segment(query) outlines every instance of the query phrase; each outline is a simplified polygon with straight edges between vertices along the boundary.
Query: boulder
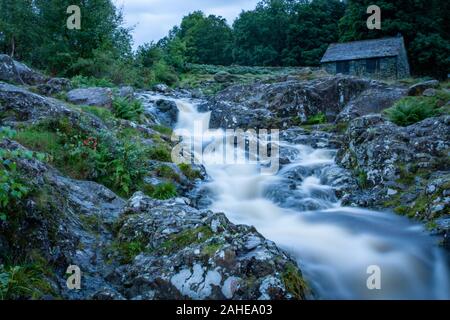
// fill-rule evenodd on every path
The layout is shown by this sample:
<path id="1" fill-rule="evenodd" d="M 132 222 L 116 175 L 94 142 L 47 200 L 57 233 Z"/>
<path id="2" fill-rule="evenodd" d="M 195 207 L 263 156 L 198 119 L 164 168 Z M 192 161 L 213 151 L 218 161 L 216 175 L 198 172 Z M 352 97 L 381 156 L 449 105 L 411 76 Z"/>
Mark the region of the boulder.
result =
<path id="1" fill-rule="evenodd" d="M 409 87 L 407 94 L 410 96 L 417 96 L 422 94 L 426 89 L 433 88 L 437 88 L 439 85 L 439 81 L 437 80 L 428 80 L 430 81 L 421 82 L 413 85 Z"/>
<path id="2" fill-rule="evenodd" d="M 303 299 L 306 295 L 306 288 L 302 287 L 301 275 L 295 263 L 288 255 L 262 236 L 252 227 L 232 224 L 223 214 L 204 210 L 198 210 L 188 206 L 182 199 L 176 199 L 164 201 L 151 199 L 138 191 L 128 202 L 121 215 L 120 221 L 117 225 L 119 243 L 140 243 L 142 251 L 124 265 L 115 268 L 106 276 L 127 299 Z M 286 285 L 287 278 L 295 281 Z"/>
<path id="3" fill-rule="evenodd" d="M 84 88 L 76 89 L 72 90 L 67 93 L 67 100 L 72 103 L 77 105 L 100 106 L 111 108 L 112 106 L 112 90 L 108 88 L 93 87 L 91 88 Z"/>
<path id="4" fill-rule="evenodd" d="M 46 84 L 41 84 L 37 86 L 37 91 L 42 94 L 48 96 L 56 94 L 65 91 L 71 90 L 72 86 L 71 87 L 71 82 L 69 79 L 65 78 L 52 78 L 45 83 Z"/>
<path id="5" fill-rule="evenodd" d="M 82 113 L 70 108 L 62 102 L 58 100 L 49 97 L 45 97 L 27 90 L 23 88 L 9 84 L 0 82 L 0 122 L 4 125 L 15 126 L 19 124 L 33 123 L 47 119 L 53 119 L 61 116 L 70 118 L 73 122 L 79 122 Z M 106 127 L 103 122 L 95 117 L 85 114 L 90 119 L 89 124 L 93 130 Z"/>
<path id="6" fill-rule="evenodd" d="M 425 90 L 424 90 L 422 94 L 424 96 L 431 97 L 436 96 L 437 92 L 437 90 L 433 88 L 429 88 Z"/>
<path id="7" fill-rule="evenodd" d="M 165 84 L 157 84 L 153 86 L 153 90 L 157 92 L 167 94 L 172 92 L 172 89 L 168 86 Z"/>
<path id="8" fill-rule="evenodd" d="M 23 84 L 23 82 L 15 66 L 14 61 L 10 56 L 4 54 L 0 54 L 0 81 L 6 81 L 12 83 L 14 83 Z"/>
<path id="9" fill-rule="evenodd" d="M 26 65 L 20 62 L 16 61 L 14 61 L 14 62 L 16 69 L 20 76 L 23 82 L 29 85 L 37 85 L 45 83 L 48 81 L 48 77 L 37 71 L 30 68 Z"/>
<path id="10" fill-rule="evenodd" d="M 350 101 L 372 86 L 377 84 L 369 80 L 346 76 L 333 76 L 307 81 L 285 81 L 270 83 L 257 82 L 252 84 L 234 85 L 220 92 L 206 103 L 200 106 L 200 111 L 211 111 L 211 127 L 231 128 L 235 127 L 244 128 L 277 128 L 284 129 L 306 121 L 309 117 L 323 112 L 329 121 L 333 121 Z"/>
<path id="11" fill-rule="evenodd" d="M 169 127 L 174 127 L 177 121 L 178 113 L 178 108 L 174 100 L 172 100 L 161 99 L 156 101 L 155 106 L 157 110 L 157 119 L 163 124 Z"/>
<path id="12" fill-rule="evenodd" d="M 118 92 L 118 96 L 122 98 L 130 99 L 134 98 L 134 88 L 131 86 L 123 86 L 119 88 Z"/>

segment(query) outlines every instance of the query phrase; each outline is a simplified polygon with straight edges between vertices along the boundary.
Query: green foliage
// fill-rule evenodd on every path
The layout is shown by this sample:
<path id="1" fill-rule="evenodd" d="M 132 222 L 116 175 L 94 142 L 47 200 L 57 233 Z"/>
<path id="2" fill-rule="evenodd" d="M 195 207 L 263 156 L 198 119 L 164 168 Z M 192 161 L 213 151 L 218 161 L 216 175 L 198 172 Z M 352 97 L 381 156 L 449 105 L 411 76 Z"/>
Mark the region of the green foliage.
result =
<path id="1" fill-rule="evenodd" d="M 0 265 L 0 300 L 23 299 L 31 298 L 32 299 L 38 299 L 47 294 L 54 294 L 54 290 L 50 285 L 47 279 L 44 278 L 45 272 L 42 266 L 37 264 L 28 264 L 23 266 L 13 266 L 5 267 L 4 265 Z"/>
<path id="2" fill-rule="evenodd" d="M 48 154 L 49 161 L 64 173 L 76 179 L 93 180 L 101 183 L 122 195 L 126 196 L 135 191 L 144 174 L 143 168 L 147 157 L 146 149 L 137 142 L 123 141 L 118 139 L 113 134 L 101 131 L 97 133 L 91 133 L 65 119 L 54 119 L 19 131 L 15 139 L 24 145 L 28 147 Z"/>
<path id="3" fill-rule="evenodd" d="M 131 263 L 136 256 L 142 252 L 146 251 L 146 246 L 144 241 L 137 240 L 129 242 L 121 242 L 117 241 L 112 244 L 109 252 L 118 256 L 121 263 L 126 264 Z"/>
<path id="4" fill-rule="evenodd" d="M 327 122 L 327 119 L 324 113 L 320 112 L 319 113 L 308 118 L 306 124 L 312 125 L 317 124 L 323 124 Z"/>
<path id="5" fill-rule="evenodd" d="M 411 98 L 413 99 L 405 99 L 398 102 L 391 108 L 384 110 L 389 119 L 396 124 L 402 126 L 407 126 L 423 120 L 429 117 L 436 115 L 436 111 L 433 107 L 426 103 L 420 103 L 417 99 Z"/>
<path id="6" fill-rule="evenodd" d="M 151 128 L 158 132 L 163 134 L 166 135 L 170 136 L 172 133 L 172 129 L 168 127 L 161 125 L 155 125 Z"/>
<path id="7" fill-rule="evenodd" d="M 160 165 L 155 171 L 156 174 L 160 177 L 170 179 L 174 181 L 180 181 L 180 177 L 170 166 L 166 165 Z"/>
<path id="8" fill-rule="evenodd" d="M 420 75 L 431 75 L 445 79 L 450 67 L 450 29 L 448 23 L 448 14 L 450 10 L 450 2 L 437 0 L 419 0 L 407 2 L 399 1 L 379 0 L 375 1 L 369 0 L 349 0 L 345 14 L 339 23 L 340 33 L 340 42 L 393 36 L 400 34 L 404 36 L 410 63 L 413 73 Z M 369 30 L 366 25 L 366 20 L 369 15 L 366 12 L 367 7 L 373 4 L 379 5 L 382 13 L 382 25 L 381 30 Z"/>
<path id="9" fill-rule="evenodd" d="M 176 188 L 174 184 L 170 182 L 166 182 L 168 183 L 162 183 L 156 186 L 153 191 L 150 195 L 153 198 L 162 200 L 166 200 L 177 196 L 177 192 Z"/>
<path id="10" fill-rule="evenodd" d="M 87 112 L 96 116 L 102 120 L 106 123 L 113 121 L 115 118 L 114 114 L 108 109 L 103 107 L 91 106 L 83 106 L 82 109 L 83 111 Z"/>
<path id="11" fill-rule="evenodd" d="M 159 145 L 153 146 L 147 151 L 147 153 L 150 159 L 165 162 L 171 162 L 171 154 L 170 150 L 167 145 L 161 144 L 157 144 Z"/>
<path id="12" fill-rule="evenodd" d="M 182 163 L 178 165 L 178 166 L 183 173 L 188 179 L 192 180 L 199 179 L 201 178 L 201 174 L 200 171 L 193 169 L 191 165 L 183 163 Z"/>
<path id="13" fill-rule="evenodd" d="M 130 100 L 123 98 L 116 98 L 113 102 L 113 108 L 115 116 L 118 118 L 134 121 L 140 121 L 142 115 L 144 111 L 142 103 L 138 100 Z"/>
<path id="14" fill-rule="evenodd" d="M 110 88 L 114 87 L 114 84 L 108 79 L 103 78 L 87 77 L 81 75 L 77 75 L 71 79 L 72 86 L 76 88 L 97 87 L 105 87 Z"/>

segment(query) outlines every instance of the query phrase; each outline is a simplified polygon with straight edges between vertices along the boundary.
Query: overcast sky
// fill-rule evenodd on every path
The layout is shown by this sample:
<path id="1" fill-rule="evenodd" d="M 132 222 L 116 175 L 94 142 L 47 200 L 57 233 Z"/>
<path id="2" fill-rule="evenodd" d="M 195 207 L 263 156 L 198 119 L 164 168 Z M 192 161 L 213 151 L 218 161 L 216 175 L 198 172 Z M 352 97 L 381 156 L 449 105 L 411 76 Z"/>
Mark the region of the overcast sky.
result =
<path id="1" fill-rule="evenodd" d="M 152 41 L 156 41 L 167 35 L 168 31 L 175 25 L 179 25 L 181 21 L 182 17 L 196 10 L 201 10 L 206 14 L 212 14 L 219 15 L 227 19 L 228 23 L 231 25 L 233 21 L 239 14 L 243 10 L 247 10 L 254 9 L 258 0 L 115 0 L 117 6 L 123 7 L 125 21 L 128 26 L 134 26 L 133 36 L 136 47 L 141 44 Z"/>

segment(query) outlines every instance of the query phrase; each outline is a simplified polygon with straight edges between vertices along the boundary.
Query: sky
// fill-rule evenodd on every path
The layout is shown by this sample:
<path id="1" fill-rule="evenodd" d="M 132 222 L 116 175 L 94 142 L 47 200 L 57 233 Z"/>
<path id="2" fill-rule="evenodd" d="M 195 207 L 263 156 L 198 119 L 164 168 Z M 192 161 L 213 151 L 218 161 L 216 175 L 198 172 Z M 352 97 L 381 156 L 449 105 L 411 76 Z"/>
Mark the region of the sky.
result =
<path id="1" fill-rule="evenodd" d="M 115 0 L 116 5 L 123 8 L 123 11 L 126 25 L 134 27 L 133 35 L 135 48 L 139 45 L 152 41 L 157 41 L 167 35 L 170 29 L 174 26 L 180 24 L 182 17 L 196 10 L 201 10 L 206 14 L 212 14 L 219 15 L 227 19 L 227 22 L 231 25 L 234 19 L 239 15 L 242 10 L 249 10 L 255 8 L 258 0 Z"/>

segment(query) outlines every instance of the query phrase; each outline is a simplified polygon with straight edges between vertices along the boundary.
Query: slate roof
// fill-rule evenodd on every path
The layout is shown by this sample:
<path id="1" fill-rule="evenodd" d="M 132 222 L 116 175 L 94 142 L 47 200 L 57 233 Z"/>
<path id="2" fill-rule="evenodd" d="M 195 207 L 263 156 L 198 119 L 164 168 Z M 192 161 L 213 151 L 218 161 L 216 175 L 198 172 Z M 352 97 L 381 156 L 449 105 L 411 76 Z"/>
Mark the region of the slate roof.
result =
<path id="1" fill-rule="evenodd" d="M 403 45 L 403 37 L 392 37 L 390 38 L 385 38 L 350 42 L 344 43 L 334 43 L 330 44 L 321 61 L 321 63 L 338 61 L 362 59 L 369 58 L 398 56 Z"/>

